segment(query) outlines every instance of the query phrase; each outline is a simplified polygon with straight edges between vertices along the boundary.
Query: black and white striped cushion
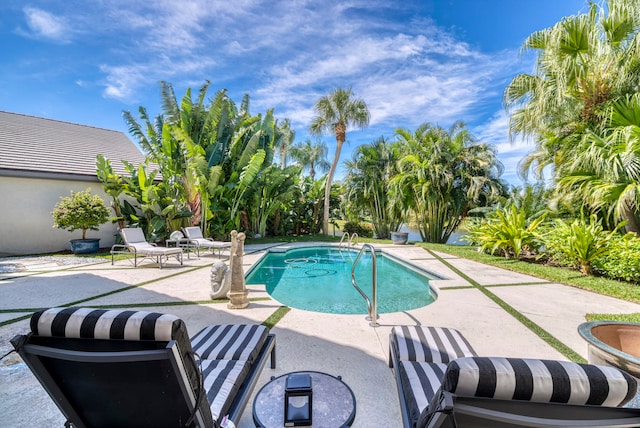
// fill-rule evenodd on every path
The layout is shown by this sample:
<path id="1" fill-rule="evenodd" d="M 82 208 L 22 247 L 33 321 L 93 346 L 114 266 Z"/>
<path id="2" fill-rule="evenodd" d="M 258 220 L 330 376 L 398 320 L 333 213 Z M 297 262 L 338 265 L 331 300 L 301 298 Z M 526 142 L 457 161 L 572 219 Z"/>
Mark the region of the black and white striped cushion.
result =
<path id="1" fill-rule="evenodd" d="M 442 383 L 442 389 L 459 395 L 485 397 L 500 399 L 565 403 L 583 405 L 621 406 L 633 398 L 637 389 L 637 381 L 626 373 L 612 367 L 581 364 L 571 362 L 530 359 L 520 359 L 489 357 L 459 358 L 449 364 Z"/>
<path id="2" fill-rule="evenodd" d="M 447 367 L 447 363 L 431 363 L 411 361 L 400 361 L 399 366 L 399 370 L 405 398 L 410 418 L 413 421 L 417 420 L 419 416 L 427 407 L 440 387 L 445 372 Z"/>
<path id="3" fill-rule="evenodd" d="M 182 320 L 173 315 L 141 311 L 123 310 L 110 310 L 87 308 L 68 307 L 70 308 L 52 308 L 35 312 L 31 319 L 31 331 L 35 334 L 41 336 L 75 338 L 114 339 L 137 341 L 144 340 L 169 341 L 184 336 L 186 339 L 186 329 Z"/>
<path id="4" fill-rule="evenodd" d="M 477 355 L 467 340 L 463 337 L 459 331 L 451 328 L 412 326 L 395 326 L 391 333 L 394 337 L 399 359 L 406 361 L 418 361 L 440 363 L 447 363 L 457 358 Z"/>
<path id="5" fill-rule="evenodd" d="M 268 335 L 268 330 L 265 326 L 248 324 L 229 324 L 227 325 L 218 325 L 206 327 L 195 335 L 191 340 L 194 351 L 201 359 L 222 360 L 239 360 L 253 362 L 266 339 Z"/>
<path id="6" fill-rule="evenodd" d="M 249 364 L 247 361 L 229 360 L 202 360 L 201 365 L 204 387 L 207 392 L 207 398 L 213 418 L 217 420 L 228 412 L 232 398 L 236 395 L 249 370 Z"/>

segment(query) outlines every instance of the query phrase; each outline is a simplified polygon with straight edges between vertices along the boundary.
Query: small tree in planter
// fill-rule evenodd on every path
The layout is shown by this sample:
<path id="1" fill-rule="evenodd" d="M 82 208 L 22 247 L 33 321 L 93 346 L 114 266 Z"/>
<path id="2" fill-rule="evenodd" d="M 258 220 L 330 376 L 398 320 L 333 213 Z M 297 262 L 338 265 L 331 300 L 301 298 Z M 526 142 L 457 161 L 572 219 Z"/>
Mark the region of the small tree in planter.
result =
<path id="1" fill-rule="evenodd" d="M 86 234 L 86 230 L 98 230 L 100 225 L 108 221 L 109 215 L 109 211 L 100 196 L 90 194 L 90 187 L 82 192 L 75 192 L 71 191 L 71 197 L 61 197 L 61 199 L 56 205 L 52 213 L 54 221 L 53 227 L 68 230 L 72 232 L 78 229 L 82 229 L 82 236 L 81 240 L 72 240 L 72 251 L 77 252 L 96 252 L 99 239 L 92 239 L 96 243 L 91 247 L 82 246 L 78 251 L 74 250 L 74 242 L 79 241 L 87 241 Z"/>

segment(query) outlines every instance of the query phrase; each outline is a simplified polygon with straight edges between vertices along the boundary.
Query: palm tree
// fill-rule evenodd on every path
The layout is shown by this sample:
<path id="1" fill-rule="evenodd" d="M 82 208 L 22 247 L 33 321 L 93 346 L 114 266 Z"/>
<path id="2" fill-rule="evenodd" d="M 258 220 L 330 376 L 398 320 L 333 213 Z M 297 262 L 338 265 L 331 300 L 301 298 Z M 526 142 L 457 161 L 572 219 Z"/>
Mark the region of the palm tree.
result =
<path id="1" fill-rule="evenodd" d="M 534 33 L 526 39 L 523 48 L 538 50 L 536 74 L 521 74 L 516 76 L 505 90 L 504 100 L 507 110 L 511 112 L 510 127 L 514 134 L 522 133 L 542 141 L 553 135 L 563 136 L 579 132 L 586 127 L 601 128 L 606 120 L 600 107 L 622 95 L 636 92 L 640 72 L 638 56 L 639 43 L 638 30 L 640 23 L 640 12 L 637 0 L 608 0 L 608 15 L 593 2 L 588 13 L 565 18 L 554 26 Z"/>
<path id="2" fill-rule="evenodd" d="M 316 115 L 312 120 L 309 130 L 312 135 L 321 135 L 326 132 L 334 133 L 336 140 L 336 149 L 331 167 L 328 174 L 325 189 L 325 195 L 323 217 L 323 233 L 328 236 L 329 226 L 330 195 L 332 180 L 339 161 L 342 146 L 346 139 L 347 130 L 349 126 L 356 126 L 362 128 L 368 126 L 370 119 L 370 114 L 366 104 L 362 99 L 352 97 L 352 88 L 347 89 L 337 88 L 328 95 L 321 97 L 316 103 L 314 107 Z"/>
<path id="3" fill-rule="evenodd" d="M 413 134 L 404 128 L 396 131 L 401 152 L 401 157 L 398 162 L 398 174 L 390 180 L 391 197 L 415 214 L 422 239 L 427 242 L 446 243 L 450 236 L 470 210 L 476 206 L 486 205 L 491 199 L 504 191 L 504 185 L 499 179 L 503 167 L 497 159 L 495 151 L 485 143 L 477 142 L 465 127 L 464 122 L 457 122 L 448 130 L 426 123 L 417 128 Z"/>
<path id="4" fill-rule="evenodd" d="M 322 172 L 328 171 L 331 165 L 326 159 L 328 150 L 326 144 L 320 141 L 312 145 L 311 139 L 307 139 L 304 143 L 299 143 L 290 148 L 290 157 L 296 161 L 303 169 L 308 169 L 310 178 L 315 181 L 316 168 Z"/>
<path id="5" fill-rule="evenodd" d="M 399 204 L 392 204 L 388 194 L 388 184 L 390 180 L 397 172 L 396 165 L 398 157 L 398 148 L 393 146 L 383 137 L 381 137 L 369 144 L 359 146 L 352 160 L 346 162 L 348 172 L 345 179 L 346 189 L 346 199 L 350 205 L 356 207 L 357 211 L 365 209 L 370 213 L 377 238 L 388 239 L 391 232 L 397 231 L 403 220 L 402 210 Z"/>
<path id="6" fill-rule="evenodd" d="M 558 194 L 583 201 L 596 210 L 600 211 L 606 218 L 615 221 L 626 221 L 626 230 L 640 235 L 640 222 L 638 214 L 640 210 L 640 93 L 617 102 L 610 107 L 609 132 L 603 137 L 592 132 L 586 133 L 573 151 L 581 154 L 561 165 L 559 171 Z"/>
<path id="7" fill-rule="evenodd" d="M 605 8 L 599 9 L 595 3 L 591 4 L 588 13 L 568 17 L 549 28 L 534 33 L 525 40 L 524 48 L 538 50 L 536 74 L 522 74 L 515 77 L 505 91 L 505 105 L 511 114 L 510 127 L 512 134 L 520 134 L 536 139 L 536 149 L 524 158 L 521 164 L 521 174 L 533 169 L 538 175 L 548 166 L 552 166 L 558 195 L 575 199 L 584 197 L 589 209 L 593 211 L 618 213 L 614 218 L 627 220 L 627 230 L 633 230 L 640 219 L 640 208 L 636 197 L 631 196 L 633 192 L 623 183 L 633 177 L 621 172 L 616 159 L 621 160 L 616 145 L 620 142 L 618 133 L 612 131 L 610 117 L 615 106 L 637 92 L 640 79 L 640 3 L 636 0 L 609 0 Z M 595 180 L 596 176 L 616 178 L 608 184 Z M 595 159 L 601 159 L 598 174 L 592 174 Z"/>
<path id="8" fill-rule="evenodd" d="M 279 155 L 280 161 L 280 165 L 282 169 L 286 168 L 287 164 L 288 153 L 295 138 L 295 130 L 292 129 L 290 121 L 288 118 L 276 123 L 276 129 L 277 135 L 276 137 L 275 148 Z"/>

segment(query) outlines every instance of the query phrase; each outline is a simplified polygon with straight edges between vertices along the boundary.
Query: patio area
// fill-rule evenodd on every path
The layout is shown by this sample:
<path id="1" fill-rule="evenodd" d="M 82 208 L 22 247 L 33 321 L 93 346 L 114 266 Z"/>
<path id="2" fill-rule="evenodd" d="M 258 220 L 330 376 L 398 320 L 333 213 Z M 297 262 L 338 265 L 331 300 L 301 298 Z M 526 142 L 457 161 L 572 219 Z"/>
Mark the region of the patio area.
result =
<path id="1" fill-rule="evenodd" d="M 639 305 L 443 254 L 428 251 L 416 246 L 375 245 L 382 251 L 443 278 L 431 281 L 439 296 L 433 304 L 416 310 L 380 315 L 380 327 L 372 328 L 362 315 L 335 315 L 292 309 L 271 330 L 276 334 L 277 366 L 275 370 L 265 367 L 255 392 L 273 376 L 299 370 L 318 371 L 341 377 L 355 393 L 358 409 L 353 427 L 401 426 L 402 421 L 394 377 L 388 366 L 388 340 L 390 329 L 396 325 L 418 324 L 457 328 L 467 338 L 479 355 L 552 359 L 567 359 L 486 294 L 492 294 L 578 354 L 587 359 L 587 346 L 577 332 L 577 326 L 585 320 L 585 313 L 621 313 L 640 312 Z M 172 259 L 163 269 L 147 262 L 135 269 L 126 259 L 115 263 L 97 262 L 69 265 L 40 261 L 24 262 L 20 269 L 0 269 L 0 355 L 12 350 L 9 340 L 15 335 L 27 333 L 30 312 L 38 308 L 66 305 L 93 306 L 125 305 L 144 310 L 171 313 L 183 318 L 191 335 L 210 324 L 227 323 L 262 323 L 282 305 L 265 293 L 264 286 L 248 285 L 251 302 L 247 310 L 230 310 L 225 303 L 210 303 L 210 265 L 219 258 L 209 255 L 198 258 L 191 254 L 182 267 Z M 16 353 L 0 361 L 0 412 L 3 416 L 3 425 L 12 427 L 63 426 L 64 418 Z M 245 272 L 261 257 L 267 246 L 246 245 L 244 258 Z M 251 405 L 247 405 L 240 421 L 235 421 L 238 428 L 253 427 Z"/>

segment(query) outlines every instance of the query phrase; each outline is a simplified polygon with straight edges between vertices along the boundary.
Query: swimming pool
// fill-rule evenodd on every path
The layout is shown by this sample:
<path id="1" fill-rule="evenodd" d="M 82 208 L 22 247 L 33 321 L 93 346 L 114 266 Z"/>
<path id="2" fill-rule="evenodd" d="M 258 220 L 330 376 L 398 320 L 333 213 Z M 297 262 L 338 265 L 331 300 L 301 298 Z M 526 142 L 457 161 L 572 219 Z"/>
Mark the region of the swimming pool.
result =
<path id="1" fill-rule="evenodd" d="M 332 247 L 305 247 L 283 251 L 270 251 L 247 273 L 246 284 L 265 284 L 267 292 L 276 300 L 289 307 L 319 312 L 343 314 L 367 314 L 367 303 L 351 284 L 351 269 L 358 252 Z M 378 252 L 377 261 L 378 313 L 398 312 L 423 307 L 435 301 L 436 295 L 429 285 L 429 275 L 403 264 Z M 356 267 L 356 280 L 360 288 L 371 298 L 371 270 L 372 258 L 370 254 L 364 254 Z"/>

